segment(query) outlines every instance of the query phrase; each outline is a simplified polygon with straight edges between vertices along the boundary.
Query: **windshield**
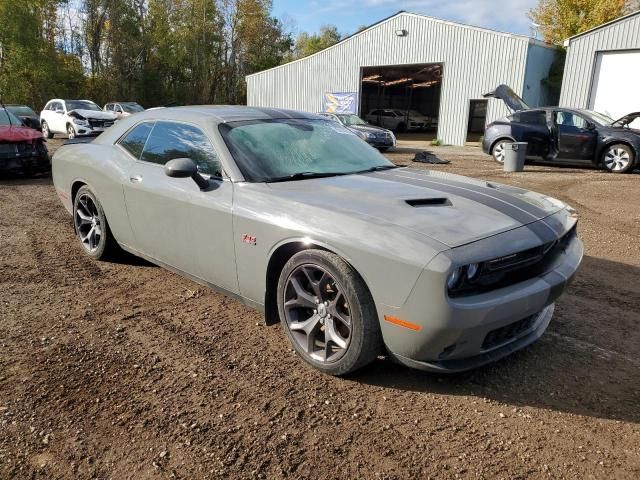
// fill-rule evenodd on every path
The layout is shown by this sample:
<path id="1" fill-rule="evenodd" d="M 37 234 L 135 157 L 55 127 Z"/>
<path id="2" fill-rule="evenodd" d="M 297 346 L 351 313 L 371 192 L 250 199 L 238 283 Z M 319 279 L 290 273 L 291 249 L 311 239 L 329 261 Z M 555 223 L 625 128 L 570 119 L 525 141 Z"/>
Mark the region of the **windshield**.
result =
<path id="1" fill-rule="evenodd" d="M 94 103 L 90 101 L 84 100 L 65 100 L 67 111 L 76 110 L 84 110 L 99 111 L 103 111 L 100 107 Z"/>
<path id="2" fill-rule="evenodd" d="M 580 112 L 582 113 L 595 123 L 601 126 L 613 124 L 614 120 L 606 115 L 595 111 L 589 110 L 581 110 Z"/>
<path id="3" fill-rule="evenodd" d="M 0 107 L 0 126 L 7 126 L 11 125 L 16 126 L 22 126 L 22 121 L 18 118 L 12 113 L 6 109 Z"/>
<path id="4" fill-rule="evenodd" d="M 347 126 L 360 125 L 366 125 L 366 122 L 358 116 L 354 114 L 343 114 L 341 115 L 337 115 L 337 116 L 343 125 Z"/>
<path id="5" fill-rule="evenodd" d="M 128 113 L 134 113 L 144 111 L 143 107 L 136 103 L 124 103 L 120 105 L 124 111 Z"/>
<path id="6" fill-rule="evenodd" d="M 252 182 L 267 182 L 295 175 L 316 174 L 337 175 L 360 172 L 365 170 L 379 168 L 393 168 L 393 164 L 349 130 L 336 122 L 322 119 L 270 119 L 268 120 L 253 120 L 220 124 L 219 129 L 224 140 L 246 180 Z"/>
<path id="7" fill-rule="evenodd" d="M 7 110 L 8 110 L 15 115 L 20 116 L 37 116 L 35 112 L 33 110 L 26 106 L 6 106 Z"/>

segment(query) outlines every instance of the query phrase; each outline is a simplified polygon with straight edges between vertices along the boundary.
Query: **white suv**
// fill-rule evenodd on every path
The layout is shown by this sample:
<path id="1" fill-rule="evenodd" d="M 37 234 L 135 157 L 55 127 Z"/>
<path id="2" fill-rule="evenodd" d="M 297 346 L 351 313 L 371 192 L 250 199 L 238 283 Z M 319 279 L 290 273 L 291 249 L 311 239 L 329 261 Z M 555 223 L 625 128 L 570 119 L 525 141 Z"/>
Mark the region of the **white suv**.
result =
<path id="1" fill-rule="evenodd" d="M 48 102 L 40 114 L 40 118 L 43 134 L 48 138 L 53 138 L 55 133 L 66 134 L 71 140 L 77 136 L 85 136 L 96 135 L 102 132 L 116 121 L 115 113 L 105 112 L 96 104 L 89 100 L 73 100 L 53 99 Z"/>
<path id="2" fill-rule="evenodd" d="M 371 111 L 365 116 L 365 120 L 369 123 L 383 127 L 394 131 L 403 132 L 409 130 L 419 130 L 426 127 L 424 120 L 414 118 L 402 111 L 391 109 L 376 109 Z"/>

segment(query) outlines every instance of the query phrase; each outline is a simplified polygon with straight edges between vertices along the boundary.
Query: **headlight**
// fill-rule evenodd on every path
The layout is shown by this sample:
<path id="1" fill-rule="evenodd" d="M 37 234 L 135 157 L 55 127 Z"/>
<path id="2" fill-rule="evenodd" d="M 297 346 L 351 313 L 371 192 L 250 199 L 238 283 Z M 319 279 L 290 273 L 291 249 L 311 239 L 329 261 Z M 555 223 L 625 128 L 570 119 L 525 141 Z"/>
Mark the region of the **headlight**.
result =
<path id="1" fill-rule="evenodd" d="M 83 126 L 87 126 L 89 125 L 87 121 L 83 119 L 73 118 L 73 123 L 79 125 Z"/>
<path id="2" fill-rule="evenodd" d="M 476 276 L 479 270 L 479 264 L 477 263 L 473 263 L 469 265 L 468 265 L 466 270 L 467 274 L 467 279 L 469 280 L 473 280 Z"/>
<path id="3" fill-rule="evenodd" d="M 449 289 L 452 289 L 456 287 L 463 275 L 462 276 L 464 268 L 465 267 L 459 267 L 455 269 L 454 269 L 449 275 L 447 279 L 447 285 Z"/>

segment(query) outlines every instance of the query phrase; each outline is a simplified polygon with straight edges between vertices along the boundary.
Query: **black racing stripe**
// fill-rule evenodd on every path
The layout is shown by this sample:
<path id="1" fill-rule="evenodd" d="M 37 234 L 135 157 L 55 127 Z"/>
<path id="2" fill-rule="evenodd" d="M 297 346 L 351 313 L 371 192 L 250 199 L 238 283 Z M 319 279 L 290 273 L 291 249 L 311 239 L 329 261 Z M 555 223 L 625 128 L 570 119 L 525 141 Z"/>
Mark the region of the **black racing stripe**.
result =
<path id="1" fill-rule="evenodd" d="M 539 219 L 531 214 L 518 208 L 512 204 L 496 198 L 485 193 L 480 193 L 470 189 L 458 186 L 443 183 L 427 179 L 423 179 L 407 176 L 402 176 L 398 174 L 391 174 L 385 173 L 384 176 L 390 178 L 395 178 L 409 184 L 416 186 L 426 186 L 442 192 L 454 195 L 486 205 L 522 224 L 528 224 Z"/>
<path id="2" fill-rule="evenodd" d="M 540 221 L 531 223 L 527 225 L 527 228 L 540 239 L 543 244 L 556 240 L 560 236 L 556 232 L 545 223 L 543 219 Z"/>
<path id="3" fill-rule="evenodd" d="M 516 207 L 534 216 L 538 219 L 548 216 L 548 212 L 514 195 L 484 186 L 466 182 L 454 180 L 445 177 L 433 176 L 427 172 L 415 171 L 415 169 L 406 169 L 401 173 L 407 173 L 421 179 L 429 180 L 429 181 L 467 189 L 496 198 Z"/>

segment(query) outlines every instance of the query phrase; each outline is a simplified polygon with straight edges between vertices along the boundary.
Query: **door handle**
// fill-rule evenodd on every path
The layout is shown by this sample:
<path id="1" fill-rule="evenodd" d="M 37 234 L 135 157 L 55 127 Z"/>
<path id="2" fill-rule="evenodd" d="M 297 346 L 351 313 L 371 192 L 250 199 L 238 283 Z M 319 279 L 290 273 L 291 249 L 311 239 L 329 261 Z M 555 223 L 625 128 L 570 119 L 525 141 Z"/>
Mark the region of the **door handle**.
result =
<path id="1" fill-rule="evenodd" d="M 142 181 L 142 176 L 138 175 L 136 176 L 131 176 L 129 179 L 131 183 L 138 183 Z"/>

